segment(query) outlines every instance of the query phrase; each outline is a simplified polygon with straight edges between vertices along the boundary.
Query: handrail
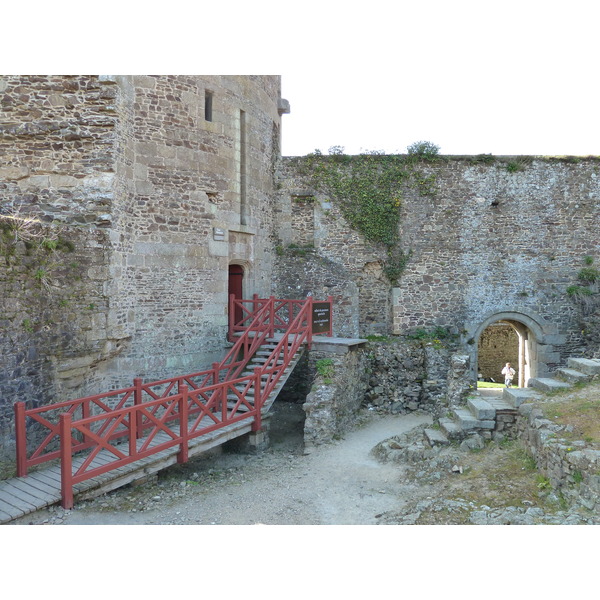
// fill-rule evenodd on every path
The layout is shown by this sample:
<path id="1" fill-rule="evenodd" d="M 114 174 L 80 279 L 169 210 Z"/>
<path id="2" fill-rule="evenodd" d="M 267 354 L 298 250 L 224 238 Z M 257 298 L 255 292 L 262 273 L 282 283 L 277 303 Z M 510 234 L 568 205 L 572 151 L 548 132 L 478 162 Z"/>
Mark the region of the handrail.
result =
<path id="1" fill-rule="evenodd" d="M 182 463 L 188 460 L 188 445 L 190 440 L 244 419 L 255 418 L 262 408 L 258 374 L 215 384 L 202 389 L 190 390 L 183 384 L 179 393 L 139 405 L 130 406 L 104 414 L 73 421 L 70 413 L 61 413 L 59 426 L 60 432 L 61 483 L 62 507 L 68 509 L 73 507 L 73 486 L 87 480 L 176 446 L 180 446 L 177 461 Z M 92 450 L 78 466 L 74 466 L 73 457 L 77 444 L 74 440 L 74 432 L 93 440 Z M 143 439 L 139 437 L 138 425 L 144 418 L 151 422 L 152 426 Z M 229 394 L 235 395 L 238 399 L 230 409 L 226 403 L 219 403 L 219 398 Z M 116 445 L 111 442 L 120 428 L 125 432 L 126 442 Z M 109 435 L 102 437 L 95 433 L 94 425 L 102 422 Z M 243 414 L 236 414 L 241 404 L 248 410 Z M 255 393 L 252 403 L 248 392 L 254 387 Z M 193 413 L 199 414 L 192 422 L 188 417 Z M 99 454 L 104 450 L 108 451 L 100 461 Z M 240 384 L 244 386 L 242 393 L 237 388 Z"/>
<path id="2" fill-rule="evenodd" d="M 213 363 L 212 369 L 186 375 L 143 384 L 141 378 L 135 378 L 133 386 L 121 389 L 27 410 L 25 402 L 18 402 L 14 405 L 16 428 L 17 477 L 26 477 L 29 468 L 60 457 L 59 441 L 60 437 L 59 424 L 59 415 L 64 412 L 70 414 L 74 421 L 92 416 L 94 412 L 107 413 L 137 404 L 142 404 L 146 395 L 152 400 L 164 399 L 177 392 L 184 383 L 191 389 L 203 388 L 212 384 L 235 378 L 241 373 L 252 355 L 264 341 L 269 333 L 269 324 L 265 322 L 270 314 L 268 305 L 264 305 L 262 309 L 252 315 L 252 322 L 220 363 Z M 42 435 L 42 440 L 28 458 L 25 423 L 27 416 L 47 430 Z M 85 450 L 93 445 L 85 435 L 81 440 L 76 440 L 72 447 L 74 453 Z M 123 429 L 112 432 L 112 440 L 124 435 Z M 138 425 L 140 436 L 147 424 L 141 421 Z M 110 407 L 105 401 L 115 399 Z M 236 360 L 239 355 L 243 356 L 243 360 Z M 55 422 L 51 421 L 53 415 Z"/>
<path id="3" fill-rule="evenodd" d="M 309 350 L 312 342 L 312 332 L 309 320 L 309 316 L 312 310 L 312 297 L 309 298 L 293 321 L 287 328 L 281 339 L 265 363 L 260 369 L 261 379 L 261 395 L 267 399 L 288 366 L 301 345 L 306 341 Z M 263 375 L 268 375 L 263 384 Z M 289 341 L 293 335 L 292 342 Z M 281 365 L 278 363 L 282 359 Z"/>
<path id="4" fill-rule="evenodd" d="M 215 363 L 208 370 L 144 384 L 140 378 L 135 378 L 133 386 L 73 400 L 27 410 L 23 401 L 15 404 L 17 451 L 17 477 L 26 476 L 28 468 L 56 458 L 61 458 L 63 506 L 72 505 L 72 486 L 77 483 L 177 444 L 182 444 L 178 460 L 187 461 L 187 441 L 243 419 L 252 419 L 251 431 L 259 431 L 262 425 L 261 412 L 265 402 L 302 344 L 312 345 L 311 315 L 314 299 L 298 300 L 259 299 L 255 296 L 251 302 L 254 309 L 246 311 L 231 349 L 220 363 Z M 276 329 L 283 331 L 281 339 L 263 366 L 255 368 L 252 375 L 241 375 L 251 358 Z M 48 430 L 36 448 L 27 459 L 26 424 L 27 416 Z M 91 467 L 91 463 L 103 448 L 117 458 L 102 466 Z M 84 450 L 91 451 L 75 473 L 72 472 L 73 455 Z M 160 450 L 148 446 L 160 431 L 171 439 L 160 444 Z M 129 452 L 123 453 L 124 440 L 128 442 Z M 173 433 L 178 425 L 180 434 Z M 58 414 L 57 423 L 51 420 Z M 241 407 L 245 411 L 236 415 Z M 117 449 L 117 439 L 122 442 Z"/>

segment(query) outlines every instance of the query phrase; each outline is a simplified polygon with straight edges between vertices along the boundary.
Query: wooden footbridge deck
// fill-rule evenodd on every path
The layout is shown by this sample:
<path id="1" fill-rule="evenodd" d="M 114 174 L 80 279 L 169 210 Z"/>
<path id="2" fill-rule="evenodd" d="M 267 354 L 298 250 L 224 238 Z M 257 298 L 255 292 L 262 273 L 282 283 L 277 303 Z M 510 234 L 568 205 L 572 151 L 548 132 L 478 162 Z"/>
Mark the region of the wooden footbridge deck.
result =
<path id="1" fill-rule="evenodd" d="M 207 371 L 145 384 L 137 378 L 132 387 L 44 407 L 26 409 L 25 402 L 15 405 L 17 441 L 17 477 L 0 482 L 0 523 L 5 523 L 61 501 L 63 508 L 72 508 L 74 501 L 96 496 L 142 478 L 248 433 L 261 434 L 262 422 L 305 349 L 312 345 L 313 302 L 311 297 L 305 301 L 262 299 L 255 297 L 251 300 L 231 300 L 230 315 L 241 312 L 243 317 L 229 329 L 233 346 L 224 359 Z M 330 324 L 323 342 L 335 345 Z M 332 305 L 331 298 L 318 304 L 321 316 L 324 304 Z M 36 440 L 31 439 L 30 429 L 36 431 Z"/>
<path id="2" fill-rule="evenodd" d="M 62 502 L 61 464 L 56 464 L 33 471 L 25 477 L 17 477 L 0 482 L 0 523 L 6 523 L 40 509 Z M 75 500 L 80 501 L 97 496 L 153 474 L 178 462 L 179 447 L 172 447 L 149 456 L 81 482 L 73 486 L 73 495 Z M 229 425 L 191 441 L 188 448 L 188 457 L 199 454 L 251 431 L 252 423 L 247 420 Z M 109 465 L 116 456 L 107 450 L 101 450 L 89 465 L 93 469 Z M 154 437 L 156 445 L 167 443 L 170 438 L 165 432 Z M 80 457 L 72 461 L 73 470 L 77 471 L 83 464 L 85 457 Z M 179 426 L 171 428 L 174 433 L 179 433 Z M 138 440 L 138 446 L 141 446 L 144 440 Z M 119 444 L 115 449 L 121 449 Z"/>

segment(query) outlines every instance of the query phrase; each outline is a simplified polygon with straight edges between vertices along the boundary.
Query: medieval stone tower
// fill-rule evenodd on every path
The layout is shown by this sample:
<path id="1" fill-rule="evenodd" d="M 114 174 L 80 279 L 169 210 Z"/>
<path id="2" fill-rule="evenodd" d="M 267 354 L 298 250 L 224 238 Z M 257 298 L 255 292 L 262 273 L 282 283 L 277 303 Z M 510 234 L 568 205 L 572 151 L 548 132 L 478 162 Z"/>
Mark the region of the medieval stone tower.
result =
<path id="1" fill-rule="evenodd" d="M 233 284 L 238 294 L 269 294 L 274 253 L 272 231 L 276 211 L 273 172 L 280 153 L 280 117 L 288 108 L 280 96 L 280 76 L 12 76 L 0 78 L 0 182 L 2 230 L 0 333 L 0 438 L 5 448 L 12 438 L 12 402 L 26 398 L 33 406 L 129 384 L 133 376 L 160 378 L 174 372 L 194 372 L 222 356 L 226 337 L 228 292 Z"/>

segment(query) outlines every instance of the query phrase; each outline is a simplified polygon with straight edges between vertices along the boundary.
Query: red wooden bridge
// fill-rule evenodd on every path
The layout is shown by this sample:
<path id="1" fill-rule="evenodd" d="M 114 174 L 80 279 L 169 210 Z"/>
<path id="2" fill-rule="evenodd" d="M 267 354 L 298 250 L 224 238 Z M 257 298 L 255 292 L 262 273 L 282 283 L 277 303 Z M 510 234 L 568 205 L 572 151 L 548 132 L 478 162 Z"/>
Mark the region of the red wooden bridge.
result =
<path id="1" fill-rule="evenodd" d="M 25 401 L 15 404 L 17 464 L 17 478 L 0 481 L 0 523 L 9 521 L 60 501 L 64 509 L 73 508 L 74 499 L 90 498 L 155 472 L 247 433 L 261 431 L 261 419 L 268 411 L 305 348 L 311 348 L 313 333 L 331 335 L 332 297 L 325 301 L 265 299 L 240 300 L 231 296 L 229 338 L 233 345 L 223 360 L 204 371 L 147 383 L 137 378 L 130 387 L 37 408 L 27 408 Z"/>

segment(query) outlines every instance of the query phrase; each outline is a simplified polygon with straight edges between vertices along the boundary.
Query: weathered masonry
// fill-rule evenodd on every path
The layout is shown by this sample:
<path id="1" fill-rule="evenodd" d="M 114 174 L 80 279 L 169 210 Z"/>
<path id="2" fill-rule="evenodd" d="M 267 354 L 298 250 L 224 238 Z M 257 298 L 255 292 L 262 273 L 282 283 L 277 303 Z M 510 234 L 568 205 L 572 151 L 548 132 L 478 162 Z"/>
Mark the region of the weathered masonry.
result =
<path id="1" fill-rule="evenodd" d="M 504 323 L 514 334 L 513 362 L 518 365 L 522 386 L 530 377 L 541 376 L 563 363 L 568 355 L 582 351 L 581 308 L 566 291 L 578 283 L 578 273 L 586 266 L 600 264 L 600 162 L 597 158 L 465 157 L 445 157 L 413 164 L 420 181 L 429 183 L 425 193 L 411 180 L 402 185 L 398 245 L 409 258 L 397 284 L 390 284 L 384 273 L 386 249 L 381 245 L 367 243 L 360 233 L 349 228 L 341 207 L 344 199 L 316 186 L 314 172 L 321 162 L 331 162 L 332 157 L 283 158 L 281 169 L 281 206 L 290 219 L 280 219 L 280 235 L 285 244 L 314 246 L 312 253 L 321 259 L 307 261 L 303 281 L 305 287 L 344 297 L 347 305 L 357 312 L 359 334 L 401 334 L 419 329 L 445 328 L 460 336 L 466 352 L 471 356 L 472 377 L 476 377 L 478 342 L 488 327 Z M 338 162 L 352 176 L 352 156 Z M 290 221 L 306 228 L 302 235 L 285 225 Z"/>
<path id="2" fill-rule="evenodd" d="M 0 355 L 0 445 L 6 450 L 14 441 L 12 404 L 20 398 L 35 406 L 132 384 L 132 377 L 159 378 L 198 370 L 223 356 L 226 339 L 228 295 L 230 291 L 241 297 L 270 296 L 274 254 L 272 235 L 275 206 L 273 171 L 279 156 L 281 115 L 289 109 L 280 96 L 280 76 L 8 76 L 0 78 Z"/>
<path id="3" fill-rule="evenodd" d="M 12 405 L 22 399 L 33 407 L 131 385 L 134 377 L 154 380 L 205 369 L 225 354 L 229 293 L 237 297 L 334 298 L 334 336 L 356 338 L 372 334 L 403 335 L 419 330 L 450 332 L 458 337 L 475 381 L 479 348 L 493 346 L 494 331 L 504 331 L 522 385 L 564 363 L 567 357 L 591 351 L 581 324 L 582 310 L 597 310 L 568 294 L 582 268 L 597 269 L 600 259 L 600 162 L 597 158 L 485 157 L 439 157 L 435 160 L 406 160 L 389 202 L 397 219 L 393 249 L 371 240 L 349 220 L 344 197 L 316 184 L 320 165 L 336 160 L 350 175 L 357 157 L 280 157 L 281 117 L 289 111 L 278 76 L 0 76 L 0 452 L 11 457 L 14 440 Z M 388 157 L 371 155 L 373 169 L 383 171 Z M 393 259 L 397 276 L 390 277 Z"/>

